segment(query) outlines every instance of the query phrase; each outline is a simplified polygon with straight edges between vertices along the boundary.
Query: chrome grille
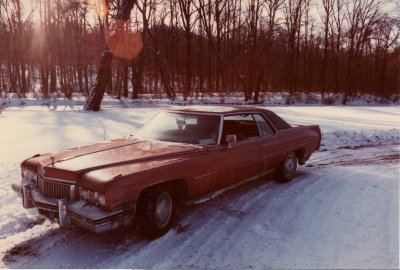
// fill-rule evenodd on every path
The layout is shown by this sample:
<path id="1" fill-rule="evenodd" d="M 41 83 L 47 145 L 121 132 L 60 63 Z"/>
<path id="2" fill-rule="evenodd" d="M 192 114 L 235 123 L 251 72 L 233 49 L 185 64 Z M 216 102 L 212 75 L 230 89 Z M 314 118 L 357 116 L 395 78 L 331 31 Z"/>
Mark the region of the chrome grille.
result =
<path id="1" fill-rule="evenodd" d="M 59 198 L 57 199 L 65 198 L 69 200 L 73 200 L 76 198 L 76 194 L 77 190 L 75 189 L 75 185 L 57 182 L 46 180 L 40 176 L 39 175 L 37 185 L 38 183 L 38 188 L 41 194 L 46 197 Z"/>

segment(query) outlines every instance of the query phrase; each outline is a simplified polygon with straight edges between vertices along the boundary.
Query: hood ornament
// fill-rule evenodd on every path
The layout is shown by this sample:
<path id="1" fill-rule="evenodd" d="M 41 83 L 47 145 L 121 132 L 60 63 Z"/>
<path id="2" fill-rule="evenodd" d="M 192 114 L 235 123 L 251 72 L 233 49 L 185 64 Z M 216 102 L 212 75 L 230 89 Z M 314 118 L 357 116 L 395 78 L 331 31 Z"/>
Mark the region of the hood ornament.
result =
<path id="1" fill-rule="evenodd" d="M 51 160 L 51 164 L 54 168 L 55 158 L 54 156 L 50 156 Z"/>

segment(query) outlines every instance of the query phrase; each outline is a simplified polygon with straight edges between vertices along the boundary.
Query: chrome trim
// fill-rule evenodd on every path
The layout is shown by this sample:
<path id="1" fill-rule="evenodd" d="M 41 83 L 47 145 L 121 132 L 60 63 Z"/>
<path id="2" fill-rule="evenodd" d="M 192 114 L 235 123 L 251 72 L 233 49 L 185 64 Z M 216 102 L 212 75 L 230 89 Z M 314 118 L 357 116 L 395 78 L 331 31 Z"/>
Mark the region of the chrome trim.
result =
<path id="1" fill-rule="evenodd" d="M 229 112 L 223 113 L 223 115 L 228 116 L 234 115 L 249 114 L 260 114 L 260 113 L 264 115 L 262 110 L 260 109 L 261 110 L 256 111 L 258 110 L 251 110 L 245 111 L 245 109 L 242 113 L 241 111 Z"/>
<path id="2" fill-rule="evenodd" d="M 57 201 L 58 211 L 58 220 L 61 227 L 62 227 L 66 226 L 70 224 L 69 216 L 67 213 L 67 201 L 64 197 L 64 199 L 60 199 Z"/>
<path id="3" fill-rule="evenodd" d="M 259 111 L 247 111 L 243 113 L 250 114 L 259 114 L 269 123 L 272 128 L 274 132 L 274 135 L 276 135 L 276 133 L 278 130 L 273 124 L 270 119 L 269 119 L 267 115 L 266 116 L 261 108 Z M 232 112 L 228 113 L 223 114 L 227 116 L 234 115 L 239 115 L 242 113 L 240 112 Z M 260 137 L 262 137 L 261 135 Z"/>
<path id="4" fill-rule="evenodd" d="M 222 136 L 223 127 L 224 115 L 221 115 L 220 118 L 221 118 L 220 121 L 219 133 L 217 145 L 220 145 L 221 144 Z"/>
<path id="5" fill-rule="evenodd" d="M 261 115 L 265 117 L 264 118 L 269 124 L 275 132 L 274 133 L 275 136 L 277 132 L 280 131 L 282 130 L 277 129 L 275 125 L 274 126 L 274 122 L 273 124 L 270 118 L 269 120 L 268 114 L 267 116 L 264 112 L 261 112 Z M 293 126 L 288 123 L 290 127 L 291 126 L 293 129 Z M 283 118 L 281 119 L 284 120 L 286 122 Z M 278 116 L 280 117 L 279 114 Z"/>
<path id="6" fill-rule="evenodd" d="M 94 224 L 90 223 L 85 220 L 75 216 L 71 216 L 70 218 L 72 223 L 78 226 L 93 232 L 95 233 L 99 233 L 109 231 L 120 227 L 127 226 L 133 223 L 133 215 L 131 216 L 125 215 L 127 216 L 116 217 L 115 219 L 99 224 Z"/>
<path id="7" fill-rule="evenodd" d="M 49 180 L 40 176 L 39 176 L 37 180 L 37 185 L 38 189 L 43 196 L 46 197 L 55 198 L 59 199 L 66 198 L 69 200 L 74 200 L 76 197 L 76 188 L 74 184 L 67 183 Z"/>
<path id="8" fill-rule="evenodd" d="M 70 188 L 70 192 L 69 197 L 70 195 L 70 200 L 74 200 L 77 199 L 76 185 L 71 185 Z"/>
<path id="9" fill-rule="evenodd" d="M 134 204 L 127 205 L 122 208 L 111 210 L 105 210 L 95 206 L 86 204 L 86 202 L 82 200 L 74 201 L 68 201 L 64 199 L 46 198 L 41 194 L 36 186 L 30 186 L 31 188 L 26 189 L 25 196 L 30 200 L 28 200 L 36 209 L 52 214 L 58 218 L 61 227 L 73 224 L 84 228 L 96 233 L 107 231 L 120 227 L 132 224 L 134 219 L 136 209 Z"/>
<path id="10" fill-rule="evenodd" d="M 176 109 L 177 110 L 171 109 L 164 109 L 159 112 L 171 112 L 179 114 L 185 114 L 200 115 L 204 115 L 217 116 L 222 114 L 225 112 L 211 112 L 193 111 L 188 111 Z"/>
<path id="11" fill-rule="evenodd" d="M 65 184 L 75 184 L 75 181 L 71 180 L 68 180 L 56 178 L 46 177 L 42 174 L 38 174 L 38 177 L 40 177 L 45 180 L 47 181 L 51 181 Z"/>
<path id="12" fill-rule="evenodd" d="M 258 131 L 259 131 L 259 137 L 264 137 L 266 136 L 262 136 L 261 130 L 259 124 L 256 120 L 253 112 L 252 117 L 254 122 L 256 123 Z"/>
<path id="13" fill-rule="evenodd" d="M 249 182 L 257 179 L 261 177 L 269 174 L 276 170 L 273 168 L 271 169 L 266 171 L 262 173 L 252 177 L 243 180 L 239 182 L 233 184 L 224 188 L 211 193 L 205 196 L 188 201 L 187 204 L 191 205 L 205 202 L 213 198 L 218 196 L 223 193 L 229 190 L 233 189 L 237 187 L 245 184 Z"/>
<path id="14" fill-rule="evenodd" d="M 158 198 L 156 203 L 155 206 L 155 221 L 158 227 L 162 228 L 166 226 L 171 220 L 173 205 L 171 194 L 168 192 L 163 192 Z"/>
<path id="15" fill-rule="evenodd" d="M 275 135 L 276 135 L 276 128 L 272 125 L 271 124 L 269 120 L 262 112 L 263 111 L 247 111 L 242 113 L 251 114 L 253 121 L 256 122 L 257 127 L 259 132 L 259 136 L 254 138 L 249 138 L 245 140 L 237 142 L 231 145 L 236 145 L 236 143 L 239 143 L 251 140 L 257 139 L 261 139 Z M 261 136 L 261 132 L 258 125 L 257 121 L 255 121 L 254 116 L 254 114 L 258 114 L 262 116 L 267 123 L 272 127 L 274 134 L 266 136 Z M 228 113 L 224 113 L 221 115 L 220 134 L 219 138 L 218 145 L 220 145 L 222 138 L 222 134 L 224 118 L 225 116 L 240 115 L 241 115 L 241 112 L 232 112 Z"/>
<path id="16" fill-rule="evenodd" d="M 22 187 L 22 197 L 23 207 L 27 209 L 32 208 L 34 208 L 34 205 L 31 198 L 31 185 L 27 184 L 24 184 Z"/>
<path id="17" fill-rule="evenodd" d="M 21 197 L 22 199 L 23 194 L 22 196 L 23 192 L 22 194 L 22 186 L 18 185 L 14 183 L 13 184 L 12 182 L 11 187 L 14 191 L 15 192 L 17 193 L 18 197 Z"/>
<path id="18" fill-rule="evenodd" d="M 278 130 L 274 125 L 270 119 L 269 119 L 267 115 L 266 115 L 262 112 L 258 113 L 263 117 L 266 122 L 270 125 L 273 130 L 274 134 L 272 135 L 277 135 L 275 134 L 279 131 Z"/>
<path id="19" fill-rule="evenodd" d="M 214 174 L 216 172 L 211 172 L 204 174 L 193 178 L 193 180 L 198 180 L 198 179 L 206 177 L 206 176 Z"/>
<path id="20" fill-rule="evenodd" d="M 239 141 L 236 142 L 231 144 L 233 148 L 234 147 L 236 147 L 234 146 L 245 144 L 254 142 L 261 141 L 261 142 L 265 140 L 265 138 L 269 138 L 267 137 L 251 137 L 253 138 L 249 138 L 245 140 Z M 226 146 L 219 145 L 216 147 L 214 147 L 219 149 L 223 148 L 226 148 Z"/>

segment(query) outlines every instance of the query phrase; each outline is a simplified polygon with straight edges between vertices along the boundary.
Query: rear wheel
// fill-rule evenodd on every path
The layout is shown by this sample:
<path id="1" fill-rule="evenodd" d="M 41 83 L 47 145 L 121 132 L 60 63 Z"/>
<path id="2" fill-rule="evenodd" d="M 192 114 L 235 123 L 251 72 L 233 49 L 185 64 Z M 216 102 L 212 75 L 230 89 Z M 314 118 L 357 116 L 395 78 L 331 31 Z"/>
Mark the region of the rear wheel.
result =
<path id="1" fill-rule="evenodd" d="M 293 152 L 289 152 L 285 157 L 284 161 L 282 163 L 279 167 L 277 171 L 277 179 L 278 181 L 283 183 L 288 182 L 292 180 L 296 172 L 297 166 L 297 157 L 295 153 Z"/>
<path id="2" fill-rule="evenodd" d="M 176 211 L 176 207 L 174 195 L 172 189 L 166 186 L 157 186 L 144 191 L 143 191 L 139 198 L 137 208 L 136 222 L 138 230 L 144 237 L 153 239 L 160 237 L 169 231 L 173 224 Z"/>

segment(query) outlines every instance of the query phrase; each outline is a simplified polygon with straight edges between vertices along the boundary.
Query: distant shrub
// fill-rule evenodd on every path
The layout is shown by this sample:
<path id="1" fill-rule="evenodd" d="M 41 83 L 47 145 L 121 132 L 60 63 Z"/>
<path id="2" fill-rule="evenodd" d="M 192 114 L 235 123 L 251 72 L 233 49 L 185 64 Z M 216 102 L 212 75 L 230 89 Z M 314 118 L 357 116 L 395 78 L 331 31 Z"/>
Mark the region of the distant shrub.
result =
<path id="1" fill-rule="evenodd" d="M 322 99 L 322 104 L 327 105 L 333 105 L 335 103 L 335 99 L 334 96 L 327 96 Z"/>
<path id="2" fill-rule="evenodd" d="M 288 94 L 285 99 L 285 104 L 288 105 L 294 104 L 294 98 L 292 94 Z"/>
<path id="3" fill-rule="evenodd" d="M 318 103 L 318 99 L 316 95 L 313 93 L 308 93 L 306 94 L 305 95 L 305 103 L 308 104 L 316 104 Z"/>

